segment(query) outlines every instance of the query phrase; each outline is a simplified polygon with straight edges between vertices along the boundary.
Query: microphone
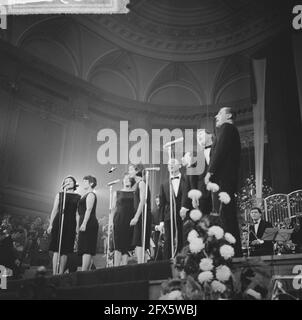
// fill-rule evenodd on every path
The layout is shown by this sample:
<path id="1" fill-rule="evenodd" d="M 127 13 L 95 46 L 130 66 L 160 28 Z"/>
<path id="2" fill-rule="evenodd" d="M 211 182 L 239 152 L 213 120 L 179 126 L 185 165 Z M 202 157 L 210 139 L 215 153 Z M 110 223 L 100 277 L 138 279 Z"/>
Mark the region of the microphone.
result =
<path id="1" fill-rule="evenodd" d="M 117 180 L 112 181 L 107 184 L 107 186 L 110 186 L 115 184 L 121 181 L 119 180 L 121 179 L 117 179 Z"/>
<path id="2" fill-rule="evenodd" d="M 111 169 L 107 172 L 110 173 L 111 173 L 117 169 L 117 167 L 111 167 Z"/>
<path id="3" fill-rule="evenodd" d="M 62 184 L 61 188 L 64 189 L 70 184 L 68 183 L 64 183 L 66 184 Z M 79 184 L 75 184 L 74 187 L 77 188 L 79 187 Z"/>
<path id="4" fill-rule="evenodd" d="M 149 168 L 146 168 L 143 170 L 148 171 L 160 171 L 160 167 L 153 167 Z"/>
<path id="5" fill-rule="evenodd" d="M 184 139 L 183 137 L 176 139 L 165 144 L 163 147 L 165 149 L 173 145 L 174 144 L 182 142 Z"/>

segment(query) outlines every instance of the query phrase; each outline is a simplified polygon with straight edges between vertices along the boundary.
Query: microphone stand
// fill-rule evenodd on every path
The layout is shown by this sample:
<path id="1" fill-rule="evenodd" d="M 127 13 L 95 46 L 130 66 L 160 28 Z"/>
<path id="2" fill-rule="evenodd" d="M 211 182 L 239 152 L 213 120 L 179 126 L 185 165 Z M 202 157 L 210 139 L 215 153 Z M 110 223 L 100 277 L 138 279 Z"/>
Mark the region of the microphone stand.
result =
<path id="1" fill-rule="evenodd" d="M 146 262 L 145 261 L 145 254 L 146 236 L 146 232 L 147 214 L 147 208 L 148 190 L 149 170 L 148 169 L 146 172 L 146 180 L 145 195 L 145 199 L 144 210 L 142 218 L 142 225 L 143 231 L 142 229 L 143 244 L 142 259 L 142 263 Z"/>
<path id="2" fill-rule="evenodd" d="M 62 240 L 63 228 L 65 211 L 66 197 L 66 187 L 67 186 L 63 187 L 63 193 L 62 206 L 60 214 L 61 218 L 60 228 L 59 243 L 58 254 L 58 258 L 56 263 L 56 267 L 55 274 L 59 274 L 60 266 L 61 250 Z"/>
<path id="3" fill-rule="evenodd" d="M 108 226 L 107 244 L 106 262 L 106 267 L 109 267 L 109 259 L 110 245 L 111 227 L 112 209 L 112 198 L 113 192 L 112 194 L 113 186 L 114 185 L 110 185 L 109 190 L 110 195 L 109 200 L 109 209 Z"/>
<path id="4" fill-rule="evenodd" d="M 174 245 L 174 227 L 173 229 L 174 223 L 174 206 L 175 204 L 173 192 L 173 187 L 171 178 L 172 178 L 171 172 L 169 169 L 169 190 L 170 208 L 170 226 L 171 244 L 171 258 L 174 258 L 175 252 L 176 251 Z M 172 150 L 170 145 L 168 148 L 169 158 L 169 162 L 172 158 Z M 177 224 L 176 226 L 176 231 L 177 229 Z"/>

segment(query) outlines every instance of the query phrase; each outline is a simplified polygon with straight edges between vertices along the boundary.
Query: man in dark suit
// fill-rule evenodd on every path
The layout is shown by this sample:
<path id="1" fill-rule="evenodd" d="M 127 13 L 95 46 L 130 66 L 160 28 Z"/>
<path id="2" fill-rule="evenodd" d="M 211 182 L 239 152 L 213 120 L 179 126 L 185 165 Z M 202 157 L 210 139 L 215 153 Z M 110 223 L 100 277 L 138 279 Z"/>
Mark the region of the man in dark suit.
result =
<path id="1" fill-rule="evenodd" d="M 182 220 L 180 216 L 181 203 L 184 184 L 185 180 L 184 176 L 180 173 L 180 169 L 181 165 L 177 159 L 171 159 L 168 164 L 168 168 L 171 173 L 171 180 L 172 196 L 175 200 L 175 209 L 174 216 L 176 216 L 176 221 L 177 229 L 173 227 L 174 238 L 176 238 L 176 232 L 177 234 L 177 241 L 174 241 L 175 245 L 173 247 L 177 249 L 176 252 L 180 252 L 182 248 L 183 239 L 182 238 Z M 169 259 L 172 257 L 171 248 L 171 230 L 170 207 L 170 184 L 169 179 L 160 185 L 160 218 L 161 222 L 160 224 L 161 228 L 164 228 L 164 259 Z M 175 220 L 173 225 L 175 226 Z"/>
<path id="2" fill-rule="evenodd" d="M 152 216 L 152 223 L 151 225 L 152 237 L 155 246 L 153 256 L 154 260 L 158 255 L 158 243 L 160 235 L 159 227 L 160 223 L 160 199 L 159 195 L 156 195 L 155 200 L 155 206 L 151 212 Z M 159 260 L 161 259 L 156 259 Z"/>
<path id="3" fill-rule="evenodd" d="M 251 255 L 256 256 L 273 254 L 273 245 L 272 241 L 266 241 L 262 240 L 262 237 L 264 233 L 266 228 L 272 228 L 272 224 L 262 219 L 262 212 L 260 208 L 256 207 L 255 207 L 251 209 L 250 214 L 252 221 L 253 219 L 253 223 L 254 224 L 250 225 L 249 234 L 249 242 L 252 248 L 251 253 Z"/>
<path id="4" fill-rule="evenodd" d="M 198 207 L 203 214 L 204 215 L 209 215 L 212 209 L 211 193 L 206 189 L 206 185 L 204 180 L 210 160 L 210 153 L 212 142 L 212 135 L 208 132 L 204 130 L 199 130 L 197 133 L 197 140 L 203 154 L 204 167 L 204 171 L 200 174 L 187 174 L 185 180 L 184 191 L 182 197 L 182 207 L 180 213 L 183 220 L 187 220 L 189 211 L 194 208 Z M 202 195 L 198 202 L 197 204 L 195 200 L 191 200 L 188 196 L 188 192 L 193 189 L 201 191 Z M 187 158 L 187 169 L 194 167 L 195 163 L 191 165 L 192 159 L 190 159 L 190 155 L 186 154 Z"/>
<path id="5" fill-rule="evenodd" d="M 213 194 L 214 204 L 219 203 L 218 194 L 223 191 L 228 193 L 231 199 L 230 203 L 226 204 L 222 204 L 220 212 L 220 217 L 222 225 L 225 231 L 231 233 L 236 239 L 236 243 L 234 247 L 236 256 L 242 256 L 241 248 L 240 233 L 236 210 L 235 192 L 237 191 L 240 161 L 241 146 L 239 133 L 233 122 L 235 119 L 235 114 L 230 106 L 221 108 L 216 116 L 216 127 L 218 128 L 217 137 L 214 149 L 212 152 L 209 167 L 205 179 L 206 184 L 210 181 L 218 184 L 220 188 L 220 191 Z"/>

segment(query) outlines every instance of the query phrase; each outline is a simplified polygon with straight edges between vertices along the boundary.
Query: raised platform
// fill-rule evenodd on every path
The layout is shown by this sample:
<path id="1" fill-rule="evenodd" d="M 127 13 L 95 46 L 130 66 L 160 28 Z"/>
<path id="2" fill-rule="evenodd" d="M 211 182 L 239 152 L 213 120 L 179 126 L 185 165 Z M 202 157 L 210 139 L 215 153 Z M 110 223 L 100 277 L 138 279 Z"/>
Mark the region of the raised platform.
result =
<path id="1" fill-rule="evenodd" d="M 87 272 L 77 272 L 60 276 L 50 276 L 46 277 L 46 284 L 47 290 L 45 290 L 45 283 L 41 285 L 37 279 L 32 279 L 8 281 L 8 287 L 6 291 L 0 291 L 0 299 L 44 299 L 101 300 L 155 300 L 159 298 L 161 290 L 161 285 L 164 280 L 173 277 L 174 272 L 173 265 L 170 261 L 163 261 L 159 262 L 152 262 L 145 264 L 99 269 Z M 245 267 L 249 264 L 255 266 L 264 262 L 266 272 L 269 272 L 272 278 L 277 277 L 289 277 L 294 276 L 293 271 L 294 266 L 298 265 L 302 265 L 302 254 L 292 254 L 290 255 L 280 255 L 245 258 L 234 258 L 233 261 L 234 270 Z"/>

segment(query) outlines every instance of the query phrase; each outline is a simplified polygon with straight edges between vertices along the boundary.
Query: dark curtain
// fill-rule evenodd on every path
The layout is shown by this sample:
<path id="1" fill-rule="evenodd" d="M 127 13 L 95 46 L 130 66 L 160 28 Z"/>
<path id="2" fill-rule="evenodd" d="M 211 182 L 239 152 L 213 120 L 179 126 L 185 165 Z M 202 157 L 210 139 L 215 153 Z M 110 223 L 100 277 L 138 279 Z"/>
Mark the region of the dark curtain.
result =
<path id="1" fill-rule="evenodd" d="M 266 127 L 268 138 L 268 155 L 270 164 L 272 185 L 275 193 L 288 193 L 294 190 L 301 188 L 302 182 L 302 152 L 301 144 L 302 130 L 296 71 L 294 59 L 292 37 L 293 30 L 289 22 L 292 20 L 291 8 L 288 3 L 277 2 L 280 6 L 280 13 L 283 9 L 284 15 L 279 22 L 285 24 L 284 30 L 277 35 L 274 39 L 252 57 L 253 59 L 262 58 L 266 58 L 265 110 Z"/>

